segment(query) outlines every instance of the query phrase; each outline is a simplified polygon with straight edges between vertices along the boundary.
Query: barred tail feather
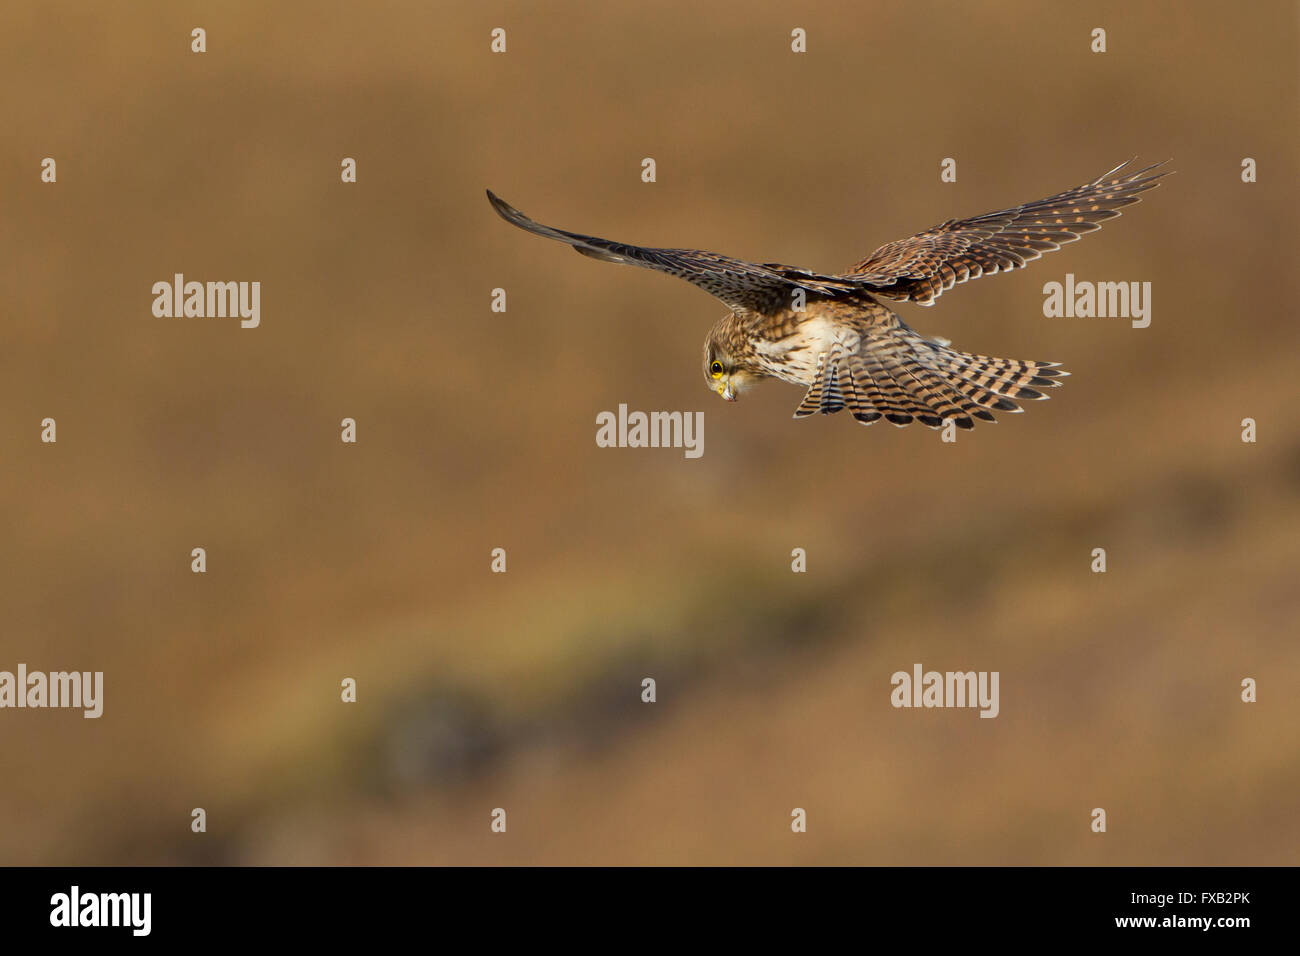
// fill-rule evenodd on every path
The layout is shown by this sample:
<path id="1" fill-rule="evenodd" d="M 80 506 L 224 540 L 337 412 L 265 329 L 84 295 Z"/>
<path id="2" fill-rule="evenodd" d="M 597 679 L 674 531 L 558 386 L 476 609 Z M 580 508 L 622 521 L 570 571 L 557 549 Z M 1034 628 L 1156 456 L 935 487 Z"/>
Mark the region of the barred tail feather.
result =
<path id="1" fill-rule="evenodd" d="M 901 323 L 890 326 L 871 328 L 852 352 L 837 344 L 821 357 L 813 383 L 794 414 L 798 418 L 817 413 L 832 414 L 848 407 L 857 421 L 869 425 L 882 418 L 901 427 L 916 421 L 935 429 L 950 421 L 962 429 L 973 429 L 975 420 L 996 422 L 995 412 L 1020 413 L 1020 402 L 1048 398 L 1043 390 L 1058 387 L 1068 374 L 1056 363 L 1004 359 L 953 350 L 943 341 L 923 338 Z"/>

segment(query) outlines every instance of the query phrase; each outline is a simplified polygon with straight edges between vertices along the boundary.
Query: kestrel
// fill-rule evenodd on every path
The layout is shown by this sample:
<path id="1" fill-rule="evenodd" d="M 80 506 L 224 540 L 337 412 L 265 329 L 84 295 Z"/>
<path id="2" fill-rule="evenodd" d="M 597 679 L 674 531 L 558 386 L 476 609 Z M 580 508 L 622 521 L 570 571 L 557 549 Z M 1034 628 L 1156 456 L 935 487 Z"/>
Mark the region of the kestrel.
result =
<path id="1" fill-rule="evenodd" d="M 599 260 L 640 266 L 684 278 L 721 300 L 731 311 L 711 330 L 704 347 L 704 375 L 709 388 L 730 402 L 761 379 L 771 377 L 808 387 L 794 417 L 849 409 L 856 420 L 869 425 L 882 418 L 901 427 L 915 420 L 937 429 L 948 419 L 960 428 L 973 428 L 973 419 L 995 421 L 993 411 L 1020 412 L 1019 401 L 1047 398 L 1039 389 L 1058 386 L 1065 372 L 1055 363 L 993 358 L 950 349 L 948 339 L 920 336 L 879 300 L 909 301 L 928 306 L 959 282 L 1017 268 L 1098 228 L 1168 173 L 1153 171 L 1162 163 L 1124 174 L 1125 163 L 1095 180 L 1038 201 L 963 220 L 948 220 L 912 237 L 883 245 L 844 274 L 824 274 L 780 264 L 756 264 L 701 250 L 646 248 L 557 229 L 536 223 L 488 191 L 493 208 L 507 221 L 528 231 L 569 244 L 579 253 Z"/>

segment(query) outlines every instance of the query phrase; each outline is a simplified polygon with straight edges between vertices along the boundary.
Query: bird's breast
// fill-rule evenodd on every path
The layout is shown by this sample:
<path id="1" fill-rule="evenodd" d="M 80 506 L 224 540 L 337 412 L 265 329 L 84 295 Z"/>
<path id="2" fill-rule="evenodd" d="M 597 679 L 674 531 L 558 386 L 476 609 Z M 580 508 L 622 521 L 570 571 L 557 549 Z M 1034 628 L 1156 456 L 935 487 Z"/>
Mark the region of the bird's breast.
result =
<path id="1" fill-rule="evenodd" d="M 757 364 L 764 373 L 792 383 L 810 385 L 815 377 L 819 357 L 828 350 L 842 332 L 842 328 L 828 317 L 821 315 L 801 315 L 793 313 L 790 320 L 764 330 L 756 330 L 749 343 Z"/>

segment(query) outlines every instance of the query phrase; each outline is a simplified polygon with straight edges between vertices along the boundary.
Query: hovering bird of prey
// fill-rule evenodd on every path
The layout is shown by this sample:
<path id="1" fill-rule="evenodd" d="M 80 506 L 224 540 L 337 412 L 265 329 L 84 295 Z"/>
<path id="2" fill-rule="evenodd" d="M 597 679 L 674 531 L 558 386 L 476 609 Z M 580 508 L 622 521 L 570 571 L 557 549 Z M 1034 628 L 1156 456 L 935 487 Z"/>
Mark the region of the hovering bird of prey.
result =
<path id="1" fill-rule="evenodd" d="M 1162 163 L 1126 173 L 1127 162 L 1094 180 L 1042 200 L 967 219 L 946 221 L 912 237 L 885 244 L 843 274 L 824 274 L 781 264 L 757 264 L 695 249 L 646 248 L 553 228 L 535 222 L 488 191 L 489 202 L 505 220 L 525 230 L 570 244 L 579 253 L 599 260 L 640 266 L 684 278 L 721 300 L 731 311 L 711 330 L 704 347 L 704 377 L 709 388 L 730 402 L 763 378 L 771 377 L 808 387 L 794 417 L 849 409 L 855 420 L 867 425 L 883 419 L 902 427 L 915 420 L 936 429 L 947 419 L 963 429 L 973 428 L 973 420 L 995 421 L 993 412 L 1020 412 L 1019 401 L 1046 398 L 1040 389 L 1058 386 L 1065 372 L 1055 363 L 994 358 L 950 349 L 948 339 L 923 337 L 903 322 L 881 299 L 931 305 L 942 293 L 967 280 L 1017 268 L 1098 228 L 1167 174 L 1153 171 Z"/>

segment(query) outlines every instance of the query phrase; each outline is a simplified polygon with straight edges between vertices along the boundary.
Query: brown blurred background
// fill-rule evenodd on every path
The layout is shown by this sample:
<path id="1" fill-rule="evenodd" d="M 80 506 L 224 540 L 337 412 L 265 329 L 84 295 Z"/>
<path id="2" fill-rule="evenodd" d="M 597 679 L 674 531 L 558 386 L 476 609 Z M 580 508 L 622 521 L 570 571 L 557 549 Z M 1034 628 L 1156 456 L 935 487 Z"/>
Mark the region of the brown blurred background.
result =
<path id="1" fill-rule="evenodd" d="M 1296 864 L 1300 775 L 1300 415 L 1297 410 L 1297 29 L 1294 3 L 999 4 L 270 4 L 17 2 L 0 11 L 2 329 L 0 668 L 104 670 L 106 712 L 0 711 L 0 861 L 7 863 L 393 863 Z M 970 352 L 1062 361 L 1074 375 L 1052 400 L 945 444 L 928 428 L 857 427 L 847 416 L 790 421 L 800 390 L 772 382 L 732 407 L 703 389 L 699 347 L 723 307 L 684 282 L 589 261 L 501 223 L 482 196 L 486 186 L 542 221 L 635 243 L 692 246 L 830 271 L 936 222 L 1032 200 L 1091 178 L 1133 155 L 1178 171 L 1119 221 L 1020 272 L 961 286 L 929 310 L 899 305 L 903 319 Z M 916 662 L 937 670 L 1000 670 L 1002 715 L 891 709 L 889 675 Z M 243 331 L 234 320 L 153 318 L 151 285 L 177 272 L 197 280 L 261 280 L 262 327 Z M 624 402 L 634 409 L 705 410 L 705 454 L 596 448 L 594 415 Z M 1043 283 L 1077 279 L 1152 282 L 1153 321 L 1043 318 Z M 508 574 L 488 573 L 492 548 L 508 549 Z M 357 158 L 359 183 L 339 183 L 341 158 Z M 1259 703 L 1239 702 L 1242 677 L 1259 680 Z M 508 834 L 489 833 L 492 808 L 508 809 Z M 43 157 L 57 158 L 58 185 L 38 181 Z M 1108 810 L 1108 834 L 1089 832 L 1091 808 Z M 658 703 L 639 702 L 642 677 L 658 679 Z M 1092 548 L 1107 548 L 1109 573 L 1089 572 Z M 58 444 L 39 443 L 44 417 L 58 419 Z M 808 810 L 809 832 L 790 833 L 791 808 Z M 359 681 L 355 706 L 338 700 L 343 677 Z M 808 573 L 790 573 L 791 548 L 807 549 Z M 208 833 L 190 833 L 191 808 L 207 809 Z M 939 182 L 942 158 L 958 159 L 958 182 Z M 358 444 L 338 440 L 345 416 L 358 420 Z M 808 53 L 790 53 L 792 28 L 807 29 Z M 1259 183 L 1239 181 L 1245 156 L 1258 160 Z M 189 52 L 193 27 L 206 28 L 208 53 Z M 1089 52 L 1095 26 L 1108 30 L 1108 53 Z M 644 156 L 657 159 L 658 183 L 639 181 Z M 488 310 L 496 286 L 508 289 L 508 313 Z M 209 572 L 190 573 L 190 549 L 202 546 Z M 1258 420 L 1258 443 L 1240 441 L 1242 418 Z M 507 54 L 488 52 L 496 26 L 507 29 Z"/>

